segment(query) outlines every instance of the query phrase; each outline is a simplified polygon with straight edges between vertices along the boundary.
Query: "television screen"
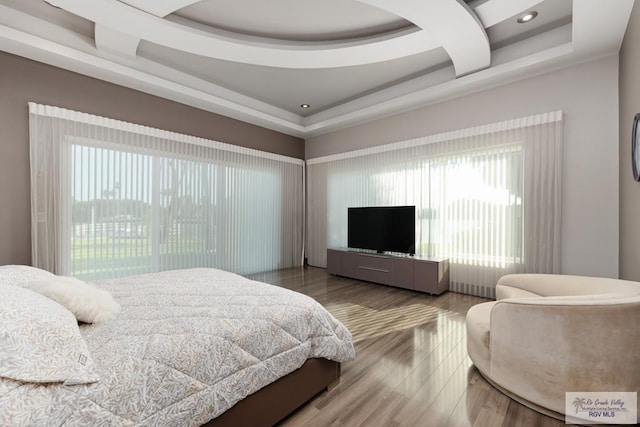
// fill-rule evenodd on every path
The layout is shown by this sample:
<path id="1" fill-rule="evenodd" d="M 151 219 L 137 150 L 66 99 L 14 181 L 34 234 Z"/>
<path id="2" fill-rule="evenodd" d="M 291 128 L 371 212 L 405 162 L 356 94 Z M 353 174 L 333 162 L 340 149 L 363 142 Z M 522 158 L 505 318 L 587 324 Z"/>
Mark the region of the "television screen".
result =
<path id="1" fill-rule="evenodd" d="M 385 252 L 395 252 L 415 254 L 415 206 L 392 206 L 390 207 L 356 207 L 348 208 L 348 247 L 353 248 L 374 250 L 380 253 Z"/>

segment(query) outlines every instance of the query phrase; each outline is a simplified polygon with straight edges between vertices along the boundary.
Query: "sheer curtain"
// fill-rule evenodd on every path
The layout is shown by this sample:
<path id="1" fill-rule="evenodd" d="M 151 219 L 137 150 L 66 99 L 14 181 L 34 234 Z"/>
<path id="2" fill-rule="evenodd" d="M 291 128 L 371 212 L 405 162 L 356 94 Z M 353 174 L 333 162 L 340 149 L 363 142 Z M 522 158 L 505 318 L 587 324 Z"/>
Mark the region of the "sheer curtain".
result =
<path id="1" fill-rule="evenodd" d="M 34 265 L 58 273 L 93 279 L 191 267 L 213 267 L 244 274 L 300 265 L 303 251 L 304 207 L 303 180 L 304 164 L 301 160 L 58 108 L 30 103 L 31 200 L 32 204 L 32 255 Z"/>
<path id="2" fill-rule="evenodd" d="M 345 247 L 347 243 L 347 208 L 359 206 L 416 205 L 416 255 L 422 257 L 449 257 L 451 290 L 488 297 L 495 297 L 495 283 L 502 274 L 521 272 L 557 273 L 560 266 L 561 176 L 562 156 L 562 112 L 553 112 L 331 156 L 308 160 L 308 197 L 307 254 L 310 265 L 326 267 L 326 247 Z"/>

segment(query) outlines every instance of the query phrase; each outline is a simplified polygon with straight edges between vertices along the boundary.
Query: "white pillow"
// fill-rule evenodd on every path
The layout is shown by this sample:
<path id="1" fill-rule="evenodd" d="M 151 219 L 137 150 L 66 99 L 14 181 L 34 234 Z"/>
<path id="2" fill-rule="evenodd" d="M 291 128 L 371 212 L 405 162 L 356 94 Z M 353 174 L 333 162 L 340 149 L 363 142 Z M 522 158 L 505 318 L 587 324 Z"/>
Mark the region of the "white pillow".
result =
<path id="1" fill-rule="evenodd" d="M 76 319 L 70 312 L 54 301 L 27 289 L 11 285 L 3 285 L 0 303 L 0 376 L 24 382 L 48 383 L 57 382 L 68 384 L 84 384 L 96 382 L 100 379 L 96 372 L 86 344 L 80 333 Z"/>
<path id="2" fill-rule="evenodd" d="M 98 323 L 113 319 L 121 309 L 120 305 L 116 302 L 110 293 L 93 285 L 72 277 L 54 276 L 53 277 L 31 282 L 27 287 L 32 290 L 52 299 L 66 308 L 74 314 L 77 320 L 87 323 Z"/>

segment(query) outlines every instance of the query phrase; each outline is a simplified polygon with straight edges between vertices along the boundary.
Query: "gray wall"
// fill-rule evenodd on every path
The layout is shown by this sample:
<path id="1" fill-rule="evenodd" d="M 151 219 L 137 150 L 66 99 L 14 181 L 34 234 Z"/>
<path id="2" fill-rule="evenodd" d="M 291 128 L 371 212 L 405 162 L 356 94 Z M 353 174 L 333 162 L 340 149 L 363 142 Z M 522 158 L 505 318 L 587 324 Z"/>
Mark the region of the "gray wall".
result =
<path id="1" fill-rule="evenodd" d="M 620 54 L 619 94 L 620 100 L 620 115 L 619 119 L 620 131 L 619 149 L 620 161 L 619 175 L 620 183 L 620 277 L 624 279 L 640 281 L 640 184 L 633 180 L 630 156 L 631 150 L 631 135 L 632 123 L 634 115 L 640 112 L 640 5 L 636 2 L 628 25 Z"/>
<path id="2" fill-rule="evenodd" d="M 299 158 L 304 158 L 304 142 L 297 138 L 146 94 L 5 53 L 0 53 L 0 265 L 13 263 L 28 264 L 31 259 L 30 226 L 30 201 L 28 123 L 28 113 L 27 102 L 32 101 L 66 108 L 201 137 Z"/>
<path id="3" fill-rule="evenodd" d="M 618 277 L 619 226 L 618 156 L 618 56 L 614 55 L 584 64 L 548 73 L 380 120 L 309 139 L 305 143 L 307 159 L 479 125 L 550 111 L 563 110 L 565 114 L 564 141 L 561 269 L 563 273 Z"/>

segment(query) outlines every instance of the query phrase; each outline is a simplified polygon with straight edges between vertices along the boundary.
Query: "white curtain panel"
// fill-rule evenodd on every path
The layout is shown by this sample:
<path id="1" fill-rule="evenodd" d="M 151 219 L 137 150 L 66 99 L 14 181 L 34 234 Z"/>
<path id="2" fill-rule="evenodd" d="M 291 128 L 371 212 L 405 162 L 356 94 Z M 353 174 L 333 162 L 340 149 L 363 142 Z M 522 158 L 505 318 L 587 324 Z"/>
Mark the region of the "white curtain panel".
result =
<path id="1" fill-rule="evenodd" d="M 304 240 L 304 161 L 297 159 L 44 105 L 29 103 L 32 211 L 32 252 L 34 265 L 56 273 L 93 279 L 192 267 L 214 267 L 243 274 L 301 265 Z"/>
<path id="2" fill-rule="evenodd" d="M 347 247 L 347 207 L 367 206 L 416 205 L 416 256 L 425 258 L 436 257 L 449 257 L 451 289 L 459 292 L 489 297 L 495 297 L 495 283 L 503 274 L 521 272 L 558 273 L 560 266 L 560 228 L 561 220 L 562 112 L 554 112 L 436 135 L 307 161 L 308 179 L 307 253 L 309 264 L 326 267 L 326 247 Z"/>

